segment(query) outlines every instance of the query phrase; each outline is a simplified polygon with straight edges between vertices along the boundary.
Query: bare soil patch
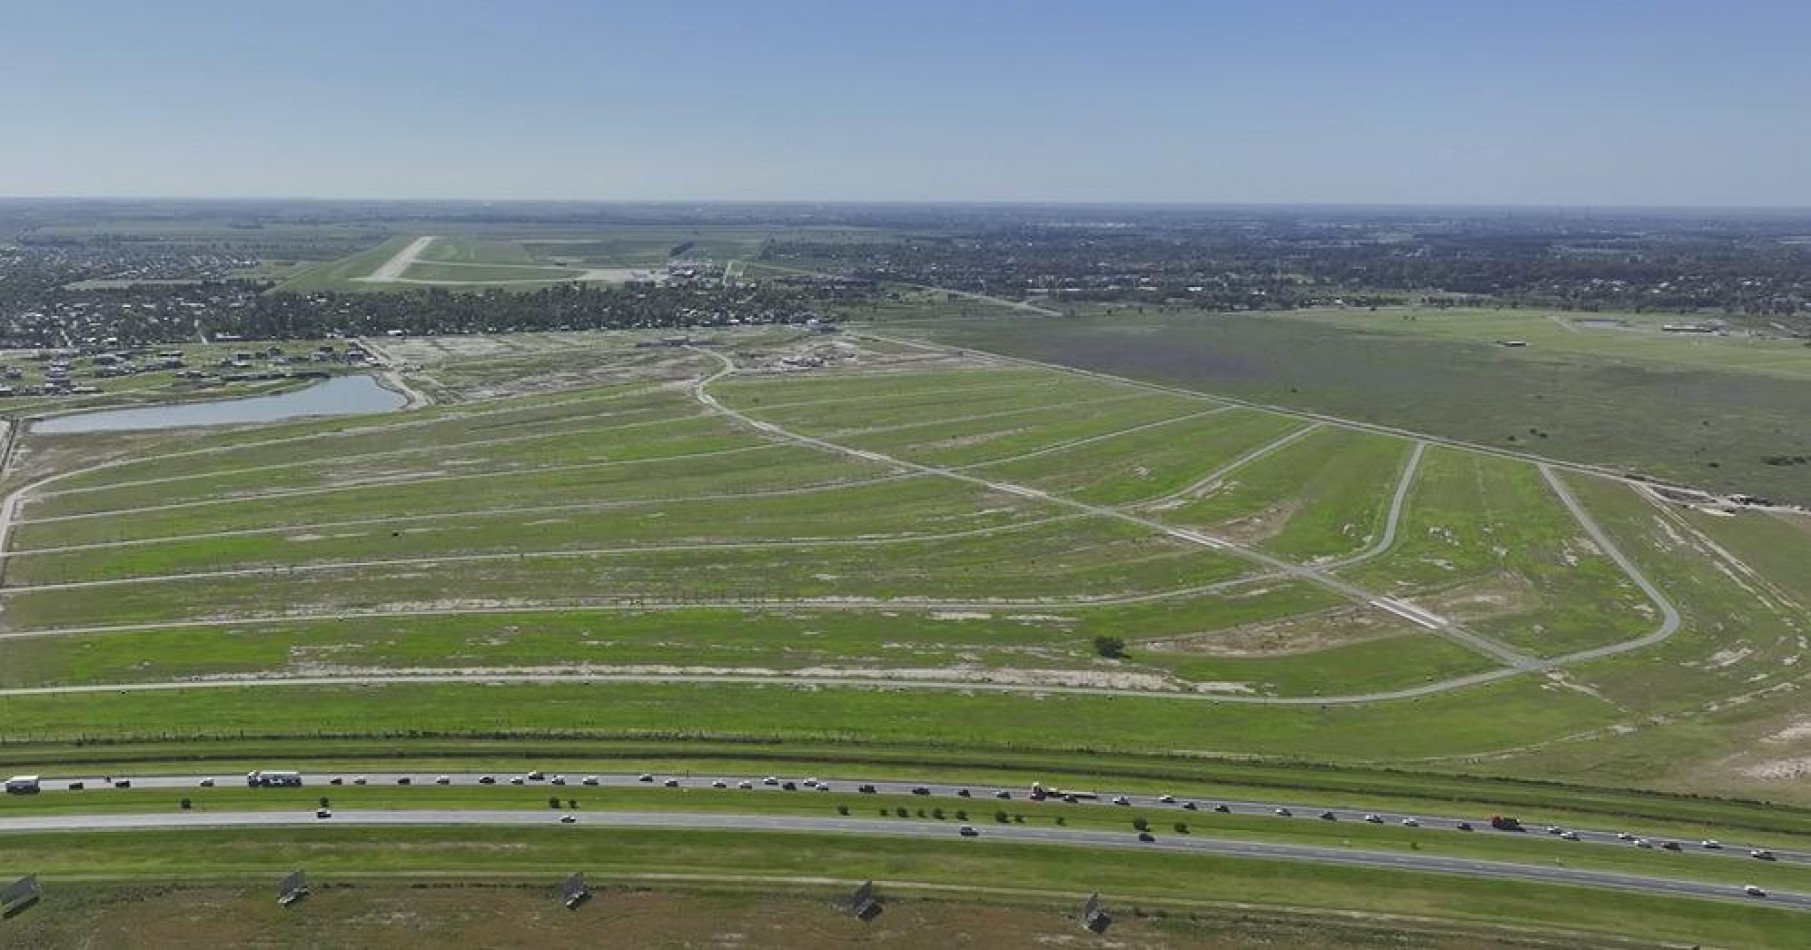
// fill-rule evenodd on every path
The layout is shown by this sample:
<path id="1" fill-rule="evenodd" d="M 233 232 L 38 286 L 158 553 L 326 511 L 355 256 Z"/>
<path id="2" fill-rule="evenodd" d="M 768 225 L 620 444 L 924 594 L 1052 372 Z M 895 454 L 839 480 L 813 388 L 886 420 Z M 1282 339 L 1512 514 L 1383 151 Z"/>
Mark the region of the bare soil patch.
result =
<path id="1" fill-rule="evenodd" d="M 1188 653 L 1232 657 L 1270 657 L 1311 652 L 1354 643 L 1410 634 L 1414 631 L 1393 615 L 1357 606 L 1342 606 L 1319 612 L 1248 624 L 1225 629 L 1141 642 L 1138 648 L 1160 652 Z"/>
<path id="2" fill-rule="evenodd" d="M 1434 613 L 1469 622 L 1528 612 L 1538 608 L 1541 602 L 1539 593 L 1528 579 L 1517 573 L 1509 571 L 1497 571 L 1478 579 L 1412 598 L 1411 602 Z"/>

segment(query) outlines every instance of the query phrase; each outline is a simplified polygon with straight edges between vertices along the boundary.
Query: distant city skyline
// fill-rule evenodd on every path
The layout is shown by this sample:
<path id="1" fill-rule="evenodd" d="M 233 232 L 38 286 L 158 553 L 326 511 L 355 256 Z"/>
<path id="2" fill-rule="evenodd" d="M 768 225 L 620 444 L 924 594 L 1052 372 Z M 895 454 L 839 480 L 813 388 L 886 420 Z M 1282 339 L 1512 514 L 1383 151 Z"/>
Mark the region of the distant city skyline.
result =
<path id="1" fill-rule="evenodd" d="M 9 7 L 0 41 L 0 196 L 272 197 L 321 199 L 1097 203 L 1724 208 L 1811 208 L 1811 179 L 1799 167 L 1811 144 L 1803 103 L 1811 88 L 1811 4 L 1749 0 L 1720 3 L 1525 0 L 1514 4 L 1291 2 L 844 2 L 779 0 L 758 6 L 701 0 L 677 8 L 568 2 L 324 2 L 280 8 L 221 2 L 73 0 Z"/>

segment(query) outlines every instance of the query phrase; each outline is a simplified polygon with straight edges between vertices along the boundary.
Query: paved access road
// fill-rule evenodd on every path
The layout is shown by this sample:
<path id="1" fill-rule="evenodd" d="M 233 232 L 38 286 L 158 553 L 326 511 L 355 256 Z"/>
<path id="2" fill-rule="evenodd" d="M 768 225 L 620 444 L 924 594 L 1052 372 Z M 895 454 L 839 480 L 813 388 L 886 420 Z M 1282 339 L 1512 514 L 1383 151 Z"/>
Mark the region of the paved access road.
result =
<path id="1" fill-rule="evenodd" d="M 851 818 L 695 813 L 619 812 L 558 813 L 520 810 L 413 810 L 405 811 L 338 811 L 324 818 L 311 811 L 90 815 L 50 815 L 0 819 L 0 831 L 71 831 L 340 825 L 381 826 L 459 825 L 516 826 L 557 824 L 570 815 L 575 826 L 684 830 L 721 830 L 848 834 L 919 838 L 956 838 L 959 832 L 952 825 Z M 974 826 L 976 847 L 995 840 L 1115 849 L 1144 849 L 1404 871 L 1413 871 L 1604 888 L 1698 899 L 1750 901 L 1811 912 L 1811 895 L 1774 891 L 1763 897 L 1746 895 L 1739 883 L 1727 885 L 1616 873 L 1449 857 L 1269 843 L 1229 841 L 1181 835 L 1151 836 L 1148 842 L 1131 833 L 1027 827 L 997 823 Z"/>
<path id="2" fill-rule="evenodd" d="M 1024 787 L 1007 788 L 993 785 L 958 785 L 935 781 L 823 779 L 815 777 L 714 774 L 597 773 L 593 774 L 438 772 L 305 773 L 303 786 L 331 798 L 335 789 L 363 785 L 398 787 L 406 778 L 410 787 L 499 785 L 534 787 L 563 798 L 581 798 L 586 787 L 662 789 L 669 780 L 682 789 L 722 788 L 736 791 L 746 784 L 750 793 L 813 795 L 834 792 L 849 794 L 870 786 L 876 795 L 919 796 L 988 816 L 997 809 L 1024 812 L 1040 807 Z M 1371 812 L 1293 801 L 1243 801 L 1160 797 L 1078 789 L 1077 804 L 1115 810 L 1136 808 L 1174 813 L 1174 818 L 1209 831 L 1217 807 L 1232 815 L 1269 816 L 1278 820 L 1361 823 L 1372 817 L 1377 824 L 1403 826 L 1409 822 L 1430 833 L 1494 835 L 1510 834 L 1551 842 L 1557 858 L 1580 846 L 1616 847 L 1651 851 L 1656 861 L 1711 860 L 1739 864 L 1756 860 L 1751 854 L 1758 846 L 1730 841 L 1711 848 L 1698 841 L 1623 830 L 1548 827 L 1522 815 L 1528 830 L 1502 833 L 1489 827 L 1489 816 L 1438 816 L 1386 811 Z M 221 787 L 243 786 L 245 777 L 236 774 L 129 776 L 132 789 L 194 789 L 209 780 Z M 106 794 L 109 783 L 127 776 L 72 776 L 44 780 L 45 794 L 69 794 L 68 785 L 79 781 L 85 790 L 76 794 Z M 1789 864 L 1811 864 L 1811 851 L 1772 849 L 1769 860 Z M 1663 847 L 1670 840 L 1680 847 L 1676 853 Z M 1559 837 L 1561 830 L 1577 837 L 1573 840 Z M 1461 831 L 1460 824 L 1469 822 L 1473 831 Z M 12 827 L 0 820 L 0 832 Z"/>

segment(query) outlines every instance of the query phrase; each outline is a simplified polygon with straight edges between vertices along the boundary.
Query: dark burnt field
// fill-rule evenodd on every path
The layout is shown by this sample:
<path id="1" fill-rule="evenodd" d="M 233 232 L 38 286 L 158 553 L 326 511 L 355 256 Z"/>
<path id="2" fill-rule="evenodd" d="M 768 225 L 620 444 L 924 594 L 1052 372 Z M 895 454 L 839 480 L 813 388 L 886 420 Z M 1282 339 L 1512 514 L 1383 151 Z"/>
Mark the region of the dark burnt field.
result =
<path id="1" fill-rule="evenodd" d="M 1677 368 L 1536 349 L 1512 349 L 1481 342 L 1428 339 L 1341 326 L 1287 315 L 1168 314 L 1058 319 L 1020 319 L 925 324 L 920 330 L 942 342 L 1293 408 L 1570 460 L 1614 466 L 1696 485 L 1797 503 L 1811 503 L 1811 484 L 1802 467 L 1769 464 L 1766 459 L 1799 454 L 1811 447 L 1811 382 L 1716 368 Z"/>

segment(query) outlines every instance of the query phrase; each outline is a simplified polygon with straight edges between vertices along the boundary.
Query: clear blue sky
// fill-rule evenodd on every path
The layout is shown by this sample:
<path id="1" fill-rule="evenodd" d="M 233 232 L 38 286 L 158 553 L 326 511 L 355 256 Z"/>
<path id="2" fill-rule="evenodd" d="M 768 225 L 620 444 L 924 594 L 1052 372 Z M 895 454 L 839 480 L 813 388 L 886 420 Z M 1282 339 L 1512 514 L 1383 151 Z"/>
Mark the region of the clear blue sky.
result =
<path id="1" fill-rule="evenodd" d="M 0 195 L 293 196 L 379 198 L 760 199 L 1588 204 L 1811 206 L 1811 3 L 1804 0 L 1427 0 L 1166 0 L 800 0 L 653 2 L 235 0 L 2 0 L 0 12 Z"/>

